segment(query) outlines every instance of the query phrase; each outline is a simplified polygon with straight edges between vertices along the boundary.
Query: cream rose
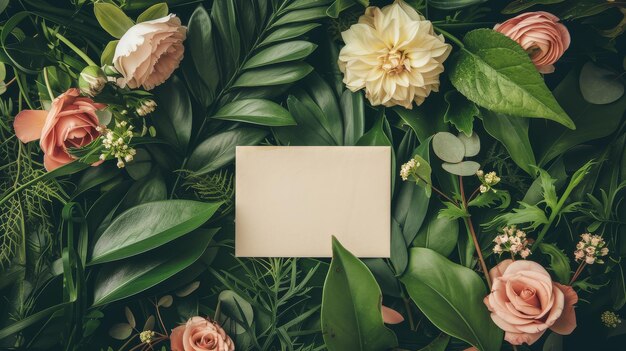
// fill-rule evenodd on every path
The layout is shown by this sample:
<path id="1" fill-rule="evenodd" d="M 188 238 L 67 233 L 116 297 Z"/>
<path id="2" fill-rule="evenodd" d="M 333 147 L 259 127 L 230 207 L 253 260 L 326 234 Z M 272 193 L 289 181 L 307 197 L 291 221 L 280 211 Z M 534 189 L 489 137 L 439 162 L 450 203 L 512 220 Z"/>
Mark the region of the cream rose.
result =
<path id="1" fill-rule="evenodd" d="M 346 45 L 341 50 L 339 56 L 339 68 L 344 74 L 344 82 L 351 91 L 365 90 L 366 96 L 372 105 L 380 105 L 389 106 L 400 105 L 410 109 L 414 100 L 419 106 L 431 92 L 439 89 L 439 76 L 444 70 L 443 63 L 451 51 L 451 46 L 445 43 L 443 36 L 435 35 L 430 21 L 426 20 L 410 6 L 400 0 L 384 8 L 368 7 L 357 23 L 341 34 Z"/>
<path id="2" fill-rule="evenodd" d="M 25 143 L 39 139 L 41 148 L 44 153 L 44 167 L 50 171 L 75 160 L 68 152 L 68 148 L 78 148 L 88 145 L 101 134 L 97 129 L 100 123 L 95 110 L 105 109 L 106 105 L 93 102 L 90 98 L 80 96 L 78 89 L 72 88 L 52 101 L 50 111 L 36 110 L 23 110 L 15 117 L 14 124 L 15 133 L 18 139 Z M 94 165 L 101 163 L 97 161 Z"/>
<path id="3" fill-rule="evenodd" d="M 170 337 L 172 351 L 234 351 L 235 347 L 231 339 L 219 325 L 204 318 L 196 316 L 188 320 L 187 324 L 176 327 L 172 331 Z"/>
<path id="4" fill-rule="evenodd" d="M 495 26 L 495 30 L 509 37 L 520 44 L 524 50 L 528 52 L 534 64 L 541 73 L 550 73 L 554 72 L 554 64 L 563 54 L 568 48 L 570 44 L 570 35 L 567 29 L 563 24 L 559 23 L 559 18 L 554 15 L 547 12 L 540 11 L 524 13 Z"/>
<path id="5" fill-rule="evenodd" d="M 490 270 L 489 274 L 493 283 L 492 292 L 483 300 L 491 313 L 491 317 L 495 324 L 505 331 L 505 340 L 514 345 L 532 344 L 539 339 L 549 327 L 555 333 L 565 335 L 569 334 L 576 328 L 576 319 L 573 305 L 578 301 L 578 296 L 572 288 L 552 281 L 547 271 L 538 263 L 530 261 L 513 261 L 509 259 L 502 262 Z"/>
<path id="6" fill-rule="evenodd" d="M 129 86 L 132 90 L 141 86 L 146 90 L 150 90 L 166 81 L 179 65 L 184 53 L 183 42 L 186 38 L 186 27 L 182 26 L 179 18 L 171 14 L 165 17 L 139 23 L 130 28 L 120 39 L 115 51 L 113 61 L 114 68 L 123 76 L 117 83 L 122 87 Z"/>

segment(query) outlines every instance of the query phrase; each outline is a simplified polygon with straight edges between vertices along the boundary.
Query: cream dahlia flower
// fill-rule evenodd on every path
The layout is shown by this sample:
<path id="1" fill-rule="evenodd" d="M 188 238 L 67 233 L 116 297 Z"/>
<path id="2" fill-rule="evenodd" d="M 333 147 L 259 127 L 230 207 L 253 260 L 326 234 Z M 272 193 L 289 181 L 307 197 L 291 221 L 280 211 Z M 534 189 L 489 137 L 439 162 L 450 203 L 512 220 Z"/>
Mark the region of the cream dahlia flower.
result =
<path id="1" fill-rule="evenodd" d="M 439 76 L 444 70 L 443 63 L 451 51 L 451 46 L 445 43 L 443 36 L 435 35 L 432 24 L 403 1 L 397 1 L 381 9 L 377 7 L 368 7 L 357 23 L 341 34 L 345 44 L 339 55 L 339 68 L 344 74 L 344 83 L 352 92 L 365 89 L 367 97 L 372 105 L 392 106 L 397 105 L 410 109 L 414 100 L 419 106 L 431 92 L 439 90 Z"/>

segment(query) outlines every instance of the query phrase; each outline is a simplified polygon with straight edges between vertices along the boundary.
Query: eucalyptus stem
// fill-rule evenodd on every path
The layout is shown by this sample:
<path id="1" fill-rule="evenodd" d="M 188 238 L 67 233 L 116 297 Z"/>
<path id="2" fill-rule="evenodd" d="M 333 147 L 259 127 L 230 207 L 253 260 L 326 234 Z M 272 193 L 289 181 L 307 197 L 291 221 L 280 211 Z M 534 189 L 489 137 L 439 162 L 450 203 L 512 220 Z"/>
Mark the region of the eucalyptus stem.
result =
<path id="1" fill-rule="evenodd" d="M 65 44 L 77 54 L 90 66 L 98 66 L 94 61 L 89 58 L 85 53 L 70 41 L 58 32 L 54 34 L 57 38 Z"/>

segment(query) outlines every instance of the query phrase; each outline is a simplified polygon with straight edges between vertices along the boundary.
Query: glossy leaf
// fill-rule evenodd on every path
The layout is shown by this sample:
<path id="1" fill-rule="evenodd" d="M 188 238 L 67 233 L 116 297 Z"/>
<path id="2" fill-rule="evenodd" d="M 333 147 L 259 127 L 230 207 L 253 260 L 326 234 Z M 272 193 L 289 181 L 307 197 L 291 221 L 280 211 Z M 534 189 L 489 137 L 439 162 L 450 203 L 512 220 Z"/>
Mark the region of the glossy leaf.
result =
<path id="1" fill-rule="evenodd" d="M 317 45 L 306 41 L 298 40 L 296 41 L 291 41 L 274 45 L 265 49 L 260 51 L 246 62 L 243 68 L 248 69 L 260 67 L 273 64 L 299 60 L 305 58 L 316 49 Z"/>
<path id="2" fill-rule="evenodd" d="M 329 351 L 340 351 L 357 349 L 363 351 L 369 351 L 382 350 L 397 346 L 398 343 L 395 334 L 384 325 L 382 316 L 381 305 L 382 295 L 380 289 L 371 273 L 364 264 L 347 250 L 333 236 L 333 257 L 324 286 L 322 300 L 321 321 L 323 338 Z"/>
<path id="3" fill-rule="evenodd" d="M 448 105 L 447 109 L 444 116 L 444 121 L 451 123 L 460 131 L 467 135 L 472 135 L 474 117 L 478 116 L 479 111 L 475 104 L 467 99 L 457 91 L 452 90 L 445 94 L 445 99 Z"/>
<path id="4" fill-rule="evenodd" d="M 268 35 L 259 46 L 265 46 L 269 44 L 282 41 L 291 39 L 296 38 L 310 31 L 315 28 L 321 25 L 318 23 L 306 23 L 302 24 L 294 24 L 283 26 L 275 30 Z"/>
<path id="5" fill-rule="evenodd" d="M 480 350 L 499 350 L 503 339 L 503 331 L 492 322 L 488 311 L 483 302 L 483 298 L 488 294 L 484 281 L 473 270 L 454 263 L 443 256 L 430 249 L 424 248 L 411 248 L 410 253 L 409 265 L 406 272 L 400 279 L 404 283 L 411 298 L 431 322 L 443 332 L 467 342 Z"/>
<path id="6" fill-rule="evenodd" d="M 500 114 L 485 110 L 481 110 L 481 114 L 485 130 L 494 138 L 503 144 L 514 162 L 523 170 L 529 174 L 534 175 L 533 166 L 536 166 L 536 162 L 532 147 L 529 138 L 529 120 Z"/>
<path id="7" fill-rule="evenodd" d="M 428 345 L 425 347 L 420 349 L 419 351 L 445 351 L 450 341 L 450 336 L 444 333 L 442 333 L 436 338 Z"/>
<path id="8" fill-rule="evenodd" d="M 205 230 L 201 229 L 179 240 L 148 253 L 117 262 L 107 264 L 99 271 L 94 284 L 94 299 L 93 306 L 99 306 L 123 299 L 146 290 L 166 280 L 194 263 L 202 254 L 218 229 Z"/>
<path id="9" fill-rule="evenodd" d="M 121 259 L 139 254 L 148 251 L 171 241 L 194 230 L 211 218 L 222 203 L 205 203 L 189 200 L 167 200 L 144 203 L 128 210 L 115 219 L 100 237 L 93 247 L 91 264 L 97 264 Z"/>
<path id="10" fill-rule="evenodd" d="M 292 11 L 287 13 L 278 19 L 273 25 L 273 27 L 277 27 L 283 25 L 292 23 L 310 21 L 326 17 L 326 9 L 323 7 L 316 7 L 312 8 Z"/>
<path id="11" fill-rule="evenodd" d="M 233 161 L 235 157 L 235 148 L 240 145 L 245 146 L 256 145 L 264 139 L 267 133 L 265 130 L 253 128 L 237 128 L 214 135 L 209 138 L 197 146 L 190 156 L 186 167 L 198 174 L 205 174 L 217 170 Z"/>
<path id="12" fill-rule="evenodd" d="M 212 118 L 224 120 L 236 121 L 268 126 L 282 126 L 295 125 L 296 123 L 290 113 L 283 107 L 269 100 L 257 99 L 242 99 L 230 103 L 220 108 Z"/>
<path id="13" fill-rule="evenodd" d="M 167 16 L 169 12 L 167 3 L 163 2 L 164 3 L 158 3 L 149 7 L 140 14 L 137 19 L 137 23 L 148 21 L 161 18 Z"/>
<path id="14" fill-rule="evenodd" d="M 408 257 L 407 248 L 408 246 L 406 242 L 399 224 L 392 218 L 391 239 L 391 249 L 390 260 L 393 266 L 396 276 L 401 275 L 404 271 L 408 263 Z"/>
<path id="15" fill-rule="evenodd" d="M 430 215 L 426 223 L 421 227 L 412 243 L 413 246 L 428 248 L 444 256 L 450 255 L 456 246 L 459 233 L 459 224 L 457 219 L 451 219 L 438 216 L 438 211 L 434 210 Z"/>
<path id="16" fill-rule="evenodd" d="M 303 62 L 280 65 L 273 67 L 253 69 L 245 72 L 237 79 L 233 85 L 233 87 L 252 87 L 271 86 L 292 83 L 301 79 L 310 73 L 313 69 L 311 66 Z"/>
<path id="17" fill-rule="evenodd" d="M 115 38 L 120 39 L 126 32 L 129 29 L 135 24 L 120 8 L 113 4 L 104 2 L 99 2 L 94 4 L 94 11 L 96 18 L 103 29 Z"/>
<path id="18" fill-rule="evenodd" d="M 203 102 L 206 107 L 213 102 L 220 79 L 219 69 L 215 69 L 218 65 L 213 28 L 213 24 L 209 15 L 203 6 L 198 6 L 189 20 L 187 39 L 191 56 L 196 72 L 198 72 L 200 78 L 206 88 L 206 96 Z M 197 77 L 187 77 L 187 80 L 192 79 L 197 79 Z"/>
<path id="19" fill-rule="evenodd" d="M 440 130 L 443 130 L 445 126 L 442 119 L 433 117 L 437 117 L 430 115 L 420 107 L 414 108 L 411 110 L 396 106 L 393 109 L 407 126 L 411 128 L 420 142 L 423 142 Z"/>
<path id="20" fill-rule="evenodd" d="M 330 133 L 329 135 L 328 129 L 325 125 L 325 117 L 319 107 L 310 98 L 299 93 L 300 97 L 290 95 L 287 100 L 288 109 L 295 120 L 297 124 L 296 126 L 275 128 L 274 131 L 276 137 L 283 145 L 304 145 L 313 146 L 338 145 Z"/>
<path id="21" fill-rule="evenodd" d="M 157 130 L 157 134 L 168 142 L 182 151 L 186 150 L 191 136 L 192 126 L 192 116 L 193 116 L 190 98 L 186 87 L 180 79 L 174 75 L 167 80 L 164 84 L 156 88 L 155 91 L 158 106 L 151 119 Z"/>
<path id="22" fill-rule="evenodd" d="M 540 243 L 538 246 L 542 253 L 550 257 L 550 267 L 558 279 L 556 280 L 562 284 L 569 284 L 571 272 L 570 262 L 568 257 L 556 245 L 552 244 L 544 243 Z"/>
<path id="23" fill-rule="evenodd" d="M 341 94 L 341 107 L 343 116 L 344 134 L 344 145 L 349 146 L 355 145 L 358 139 L 364 134 L 365 116 L 363 95 L 359 92 L 354 93 L 347 89 Z"/>
<path id="24" fill-rule="evenodd" d="M 520 117 L 545 118 L 556 121 L 571 129 L 575 128 L 574 123 L 550 93 L 538 71 L 526 53 L 519 44 L 502 34 L 490 29 L 479 29 L 469 32 L 464 38 L 464 48 L 455 54 L 451 63 L 450 80 L 457 89 L 470 100 L 483 107 L 492 111 Z"/>
<path id="25" fill-rule="evenodd" d="M 211 18 L 218 33 L 221 45 L 221 51 L 223 58 L 221 62 L 225 69 L 225 76 L 230 77 L 234 72 L 239 63 L 241 52 L 241 41 L 237 26 L 237 15 L 234 1 L 214 1 L 211 10 Z M 215 69 L 213 66 L 208 69 Z M 200 60 L 199 64 L 204 64 Z"/>
<path id="26" fill-rule="evenodd" d="M 237 334 L 241 334 L 248 330 L 252 324 L 254 319 L 254 313 L 253 308 L 250 303 L 240 296 L 235 292 L 231 290 L 224 290 L 219 294 L 218 299 L 220 310 L 220 314 L 217 319 L 222 327 Z"/>

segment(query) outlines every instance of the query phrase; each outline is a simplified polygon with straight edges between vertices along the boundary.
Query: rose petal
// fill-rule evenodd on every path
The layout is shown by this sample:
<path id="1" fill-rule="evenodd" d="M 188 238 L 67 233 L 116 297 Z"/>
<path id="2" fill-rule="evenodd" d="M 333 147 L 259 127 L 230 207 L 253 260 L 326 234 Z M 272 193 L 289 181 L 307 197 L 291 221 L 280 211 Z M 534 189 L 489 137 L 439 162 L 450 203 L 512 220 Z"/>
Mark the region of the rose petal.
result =
<path id="1" fill-rule="evenodd" d="M 24 143 L 36 140 L 40 138 L 48 115 L 48 111 L 36 110 L 23 110 L 15 117 L 13 126 L 14 126 L 15 133 L 17 138 Z"/>
<path id="2" fill-rule="evenodd" d="M 562 335 L 566 335 L 571 334 L 576 327 L 577 326 L 575 313 L 574 306 L 578 301 L 578 296 L 571 286 L 563 285 L 555 282 L 554 285 L 557 288 L 563 293 L 564 297 L 564 307 L 560 317 L 554 323 L 551 328 L 555 332 Z"/>
<path id="3" fill-rule="evenodd" d="M 398 312 L 393 309 L 390 308 L 383 305 L 382 308 L 382 314 L 384 323 L 389 324 L 398 324 L 404 321 L 404 317 Z"/>

